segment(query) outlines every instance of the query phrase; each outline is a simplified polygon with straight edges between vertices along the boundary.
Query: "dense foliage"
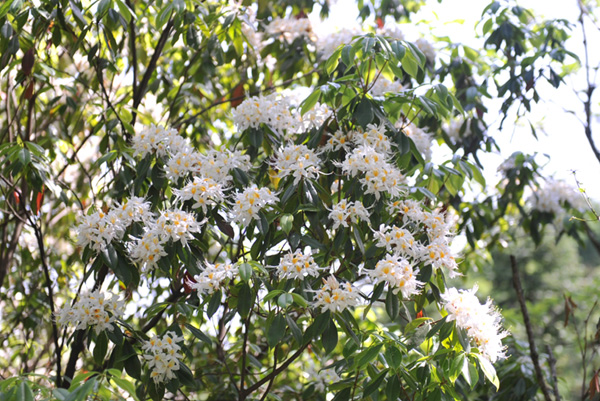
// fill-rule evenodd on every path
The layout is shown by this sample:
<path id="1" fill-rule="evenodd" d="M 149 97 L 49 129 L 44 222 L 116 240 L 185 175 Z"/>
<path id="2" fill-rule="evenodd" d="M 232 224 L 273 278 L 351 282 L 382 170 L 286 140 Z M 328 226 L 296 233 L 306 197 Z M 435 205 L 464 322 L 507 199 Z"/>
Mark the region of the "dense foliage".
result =
<path id="1" fill-rule="evenodd" d="M 318 34 L 307 15 L 328 17 L 329 4 L 309 1 L 257 2 L 106 0 L 95 1 L 9 0 L 0 5 L 0 156 L 0 220 L 2 240 L 0 255 L 1 399 L 221 399 L 448 400 L 472 397 L 531 397 L 537 390 L 534 373 L 507 366 L 504 357 L 525 352 L 522 345 L 508 338 L 495 305 L 477 298 L 476 289 L 456 289 L 474 266 L 482 266 L 482 254 L 515 239 L 514 224 L 539 245 L 548 226 L 577 238 L 586 230 L 569 216 L 584 216 L 586 207 L 567 184 L 542 177 L 534 156 L 516 153 L 500 166 L 501 179 L 495 188 L 487 188 L 480 159 L 498 147 L 486 121 L 488 100 L 501 99 L 502 121 L 524 116 L 539 99 L 539 85 L 561 86 L 564 65 L 578 59 L 564 47 L 571 25 L 565 20 L 541 21 L 532 12 L 509 2 L 492 2 L 484 11 L 481 26 L 485 49 L 476 49 L 447 38 L 405 37 L 403 29 L 423 4 L 417 1 L 357 2 L 360 28 Z M 468 246 L 461 255 L 452 243 L 456 235 L 465 236 Z M 436 149 L 451 155 L 440 159 Z"/>

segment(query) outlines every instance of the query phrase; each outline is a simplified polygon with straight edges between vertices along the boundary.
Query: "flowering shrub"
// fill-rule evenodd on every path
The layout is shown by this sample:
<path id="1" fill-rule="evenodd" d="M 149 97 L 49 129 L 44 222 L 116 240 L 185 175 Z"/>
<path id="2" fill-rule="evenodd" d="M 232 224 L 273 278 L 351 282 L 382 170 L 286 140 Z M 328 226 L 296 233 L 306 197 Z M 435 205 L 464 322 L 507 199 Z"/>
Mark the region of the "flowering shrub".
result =
<path id="1" fill-rule="evenodd" d="M 46 342 L 38 359 L 31 358 L 33 347 L 21 356 L 23 373 L 43 365 L 55 388 L 37 387 L 40 398 L 79 399 L 202 399 L 431 400 L 454 399 L 484 383 L 500 386 L 493 366 L 505 355 L 500 314 L 490 303 L 480 304 L 472 291 L 457 290 L 449 280 L 469 273 L 452 243 L 457 233 L 465 232 L 473 250 L 480 237 L 477 204 L 464 204 L 465 185 L 485 185 L 476 151 L 490 150 L 492 142 L 483 119 L 482 94 L 457 55 L 470 52 L 451 46 L 446 55 L 428 38 L 406 39 L 401 28 L 377 16 L 376 26 L 319 34 L 299 5 L 260 3 L 247 7 L 229 2 L 161 2 L 103 0 L 84 7 L 72 0 L 68 11 L 59 3 L 42 0 L 42 6 L 26 1 L 0 6 L 0 68 L 21 65 L 18 74 L 9 74 L 10 85 L 27 104 L 4 108 L 10 116 L 0 153 L 7 161 L 2 168 L 2 216 L 13 214 L 3 227 L 6 249 L 14 285 L 0 304 L 15 300 L 6 316 L 30 327 L 44 321 Z M 0 385 L 0 398 L 32 399 L 28 380 L 22 377 Z M 449 160 L 433 160 L 437 144 L 455 153 Z M 410 16 L 396 8 L 383 12 L 396 18 Z M 35 64 L 32 59 L 48 51 L 48 59 Z M 23 317 L 23 292 L 30 316 Z M 554 211 L 537 202 L 539 211 Z M 19 241 L 23 231 L 30 241 Z"/>

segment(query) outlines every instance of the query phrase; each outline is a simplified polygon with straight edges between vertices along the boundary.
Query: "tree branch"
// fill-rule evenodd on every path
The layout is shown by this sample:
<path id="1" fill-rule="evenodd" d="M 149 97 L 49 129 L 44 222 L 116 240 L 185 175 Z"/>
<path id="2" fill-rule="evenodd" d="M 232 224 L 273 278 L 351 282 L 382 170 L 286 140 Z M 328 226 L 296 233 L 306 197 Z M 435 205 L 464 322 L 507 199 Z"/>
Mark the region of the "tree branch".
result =
<path id="1" fill-rule="evenodd" d="M 546 401 L 552 401 L 552 399 L 544 379 L 542 370 L 540 366 L 539 359 L 535 343 L 529 315 L 523 294 L 521 283 L 519 276 L 516 259 L 514 255 L 510 255 L 513 280 L 513 284 L 521 309 L 530 347 L 530 354 L 535 371 L 538 384 L 543 394 Z"/>
<path id="2" fill-rule="evenodd" d="M 131 125 L 135 124 L 137 116 L 137 109 L 141 102 L 146 91 L 150 79 L 156 68 L 158 60 L 170 35 L 172 29 L 174 25 L 174 19 L 172 17 L 165 27 L 160 37 L 148 66 L 136 91 L 134 94 L 133 101 L 132 120 Z"/>
<path id="3" fill-rule="evenodd" d="M 241 392 L 242 396 L 240 399 L 243 400 L 250 394 L 255 391 L 259 388 L 264 384 L 268 382 L 278 375 L 284 370 L 295 360 L 300 356 L 309 345 L 311 341 L 309 341 L 298 349 L 295 353 L 278 367 L 274 368 L 272 372 L 255 383 L 247 389 Z"/>

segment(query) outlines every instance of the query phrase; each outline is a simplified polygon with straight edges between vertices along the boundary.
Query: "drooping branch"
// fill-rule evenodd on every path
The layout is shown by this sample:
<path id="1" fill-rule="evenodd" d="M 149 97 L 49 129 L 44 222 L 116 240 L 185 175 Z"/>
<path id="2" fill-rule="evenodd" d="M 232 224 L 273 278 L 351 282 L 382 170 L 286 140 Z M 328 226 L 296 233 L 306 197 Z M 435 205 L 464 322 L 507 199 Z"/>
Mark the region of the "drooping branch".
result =
<path id="1" fill-rule="evenodd" d="M 536 346 L 530 319 L 524 297 L 520 279 L 519 276 L 517 263 L 514 255 L 510 255 L 513 283 L 521 310 L 523 316 L 523 320 L 525 325 L 530 349 L 530 354 L 536 375 L 536 378 L 542 392 L 546 401 L 552 401 L 552 398 L 545 382 L 539 361 L 539 357 Z"/>

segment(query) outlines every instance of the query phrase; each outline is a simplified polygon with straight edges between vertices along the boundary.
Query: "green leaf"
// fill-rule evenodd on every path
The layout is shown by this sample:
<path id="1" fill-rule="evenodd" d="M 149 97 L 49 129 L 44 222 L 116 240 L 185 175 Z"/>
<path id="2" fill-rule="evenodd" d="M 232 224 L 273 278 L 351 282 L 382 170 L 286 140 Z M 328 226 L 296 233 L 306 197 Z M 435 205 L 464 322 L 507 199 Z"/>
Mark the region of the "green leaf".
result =
<path id="1" fill-rule="evenodd" d="M 411 54 L 410 52 L 407 52 L 403 58 L 402 61 L 402 66 L 403 68 L 411 77 L 416 79 L 419 69 L 418 63 L 417 62 Z"/>
<path id="2" fill-rule="evenodd" d="M 211 318 L 218 309 L 221 304 L 221 300 L 222 296 L 220 289 L 219 291 L 217 291 L 212 295 L 210 300 L 208 304 L 207 310 L 206 312 L 208 317 Z"/>
<path id="3" fill-rule="evenodd" d="M 16 397 L 15 401 L 34 401 L 34 396 L 32 391 L 27 381 L 23 381 L 17 386 L 16 393 Z"/>
<path id="4" fill-rule="evenodd" d="M 239 273 L 240 277 L 243 281 L 248 282 L 252 276 L 253 271 L 252 266 L 248 263 L 244 263 L 239 266 Z"/>
<path id="5" fill-rule="evenodd" d="M 286 326 L 286 321 L 285 317 L 281 314 L 277 314 L 273 319 L 269 328 L 267 332 L 267 341 L 270 347 L 272 348 L 281 341 L 285 334 Z"/>
<path id="6" fill-rule="evenodd" d="M 338 342 L 338 331 L 337 327 L 332 319 L 329 319 L 329 324 L 322 334 L 322 342 L 324 349 L 327 354 L 334 350 Z"/>
<path id="7" fill-rule="evenodd" d="M 354 113 L 354 117 L 359 125 L 360 125 L 364 128 L 367 124 L 371 123 L 374 117 L 373 107 L 371 103 L 367 98 L 363 97 L 357 107 Z"/>
<path id="8" fill-rule="evenodd" d="M 387 369 L 384 369 L 368 383 L 364 386 L 363 393 L 363 399 L 365 399 L 374 392 L 380 387 L 388 371 Z"/>
<path id="9" fill-rule="evenodd" d="M 386 296 L 385 307 L 386 307 L 386 311 L 391 320 L 393 321 L 398 317 L 399 311 L 399 296 L 388 289 L 388 292 Z"/>
<path id="10" fill-rule="evenodd" d="M 408 333 L 414 330 L 422 324 L 428 321 L 432 320 L 432 318 L 428 317 L 422 317 L 413 320 L 406 325 L 405 329 L 405 333 Z"/>
<path id="11" fill-rule="evenodd" d="M 1 19 L 6 16 L 14 0 L 5 0 L 4 4 L 1 6 L 0 7 L 0 19 Z"/>
<path id="12" fill-rule="evenodd" d="M 281 216 L 280 221 L 280 226 L 283 231 L 287 234 L 289 234 L 293 227 L 293 223 L 294 217 L 290 214 L 285 214 Z"/>
<path id="13" fill-rule="evenodd" d="M 286 318 L 287 324 L 290 329 L 294 338 L 298 344 L 302 344 L 303 340 L 303 335 L 302 331 L 294 320 L 295 319 L 291 318 L 288 314 L 286 314 Z"/>
<path id="14" fill-rule="evenodd" d="M 496 373 L 495 369 L 492 363 L 486 358 L 480 354 L 471 354 L 475 355 L 479 362 L 479 365 L 483 372 L 486 378 L 495 386 L 497 391 L 499 388 L 499 380 Z"/>
<path id="15" fill-rule="evenodd" d="M 126 391 L 134 400 L 139 401 L 139 398 L 137 397 L 136 390 L 134 384 L 127 380 L 117 377 L 112 377 L 111 380 L 114 381 L 117 386 L 122 389 Z"/>
<path id="16" fill-rule="evenodd" d="M 108 347 L 108 339 L 105 333 L 101 332 L 96 336 L 95 345 L 93 352 L 93 356 L 95 361 L 98 365 L 102 365 L 104 361 Z"/>
<path id="17" fill-rule="evenodd" d="M 317 88 L 302 102 L 300 106 L 301 108 L 301 115 L 305 115 L 304 114 L 309 111 L 316 105 L 320 98 L 321 94 L 321 89 Z"/>
<path id="18" fill-rule="evenodd" d="M 393 375 L 388 378 L 388 379 L 385 390 L 385 394 L 386 394 L 388 400 L 395 400 L 399 399 L 401 388 L 401 384 L 397 376 L 398 375 Z"/>
<path id="19" fill-rule="evenodd" d="M 395 369 L 400 368 L 403 356 L 400 350 L 396 346 L 392 345 L 386 345 L 385 358 L 387 362 L 389 367 Z"/>
<path id="20" fill-rule="evenodd" d="M 367 349 L 361 352 L 356 358 L 356 367 L 359 368 L 363 367 L 371 362 L 376 359 L 383 345 L 382 343 L 378 343 L 373 345 Z"/>
<path id="21" fill-rule="evenodd" d="M 238 296 L 238 304 L 237 308 L 239 313 L 242 318 L 246 318 L 250 311 L 254 302 L 254 294 L 248 284 L 243 284 L 240 289 Z"/>
<path id="22" fill-rule="evenodd" d="M 308 303 L 302 295 L 295 293 L 291 293 L 293 300 L 297 305 L 301 307 L 306 308 L 308 307 Z"/>
<path id="23" fill-rule="evenodd" d="M 330 318 L 330 312 L 326 310 L 326 312 L 316 316 L 312 324 L 308 328 L 304 334 L 303 340 L 305 343 L 322 334 L 328 326 Z"/>
<path id="24" fill-rule="evenodd" d="M 29 150 L 24 147 L 23 146 L 18 152 L 17 156 L 22 166 L 23 167 L 27 166 L 30 163 L 31 159 L 31 155 Z"/>
<path id="25" fill-rule="evenodd" d="M 277 304 L 282 308 L 286 308 L 292 304 L 293 302 L 293 298 L 292 294 L 288 293 L 282 293 L 278 298 Z"/>
<path id="26" fill-rule="evenodd" d="M 212 345 L 212 340 L 205 334 L 202 331 L 188 323 L 185 323 L 185 325 L 195 337 L 202 341 L 210 346 Z"/>
<path id="27" fill-rule="evenodd" d="M 278 290 L 273 290 L 268 293 L 263 299 L 264 302 L 267 302 L 279 295 L 285 292 L 285 291 L 277 289 Z"/>

